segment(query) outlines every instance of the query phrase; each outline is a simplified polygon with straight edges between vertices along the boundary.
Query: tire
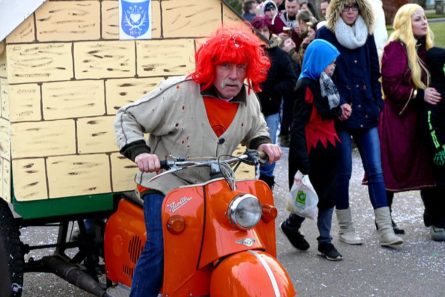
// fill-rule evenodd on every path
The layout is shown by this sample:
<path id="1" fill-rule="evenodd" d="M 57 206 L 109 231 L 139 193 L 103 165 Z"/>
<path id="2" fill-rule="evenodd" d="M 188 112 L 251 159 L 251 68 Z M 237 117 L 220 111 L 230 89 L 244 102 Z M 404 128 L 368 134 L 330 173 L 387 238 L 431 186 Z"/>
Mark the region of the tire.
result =
<path id="1" fill-rule="evenodd" d="M 23 277 L 24 265 L 24 259 L 21 240 L 20 242 L 20 233 L 7 203 L 0 197 L 0 279 L 0 292 L 5 292 L 7 297 L 20 297 L 22 294 Z"/>

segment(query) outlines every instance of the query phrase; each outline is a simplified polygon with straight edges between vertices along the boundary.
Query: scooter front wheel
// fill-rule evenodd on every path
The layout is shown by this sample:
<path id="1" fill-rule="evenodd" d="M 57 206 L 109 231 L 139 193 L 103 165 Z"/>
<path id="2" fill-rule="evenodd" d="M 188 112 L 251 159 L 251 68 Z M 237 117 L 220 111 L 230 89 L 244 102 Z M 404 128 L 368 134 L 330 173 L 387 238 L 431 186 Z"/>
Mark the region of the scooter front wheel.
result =
<path id="1" fill-rule="evenodd" d="M 296 296 L 296 292 L 293 286 L 292 282 L 283 266 L 273 257 L 266 252 L 254 250 L 249 250 L 229 256 L 220 263 L 218 265 L 212 273 L 210 288 L 210 297 L 225 297 L 229 296 L 236 297 L 249 297 L 253 296 L 260 297 L 291 297 Z"/>

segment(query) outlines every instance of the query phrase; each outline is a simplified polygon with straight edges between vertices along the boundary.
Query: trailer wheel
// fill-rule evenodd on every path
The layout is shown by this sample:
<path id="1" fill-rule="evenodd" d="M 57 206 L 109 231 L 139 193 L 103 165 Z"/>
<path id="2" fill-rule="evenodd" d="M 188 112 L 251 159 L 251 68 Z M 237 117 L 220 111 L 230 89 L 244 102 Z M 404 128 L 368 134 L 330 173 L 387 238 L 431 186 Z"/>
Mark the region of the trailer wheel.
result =
<path id="1" fill-rule="evenodd" d="M 24 266 L 24 260 L 21 241 L 20 240 L 20 233 L 7 203 L 0 197 L 0 272 L 0 287 L 2 292 L 6 292 L 6 296 L 11 297 L 20 297 L 22 294 L 23 276 Z"/>

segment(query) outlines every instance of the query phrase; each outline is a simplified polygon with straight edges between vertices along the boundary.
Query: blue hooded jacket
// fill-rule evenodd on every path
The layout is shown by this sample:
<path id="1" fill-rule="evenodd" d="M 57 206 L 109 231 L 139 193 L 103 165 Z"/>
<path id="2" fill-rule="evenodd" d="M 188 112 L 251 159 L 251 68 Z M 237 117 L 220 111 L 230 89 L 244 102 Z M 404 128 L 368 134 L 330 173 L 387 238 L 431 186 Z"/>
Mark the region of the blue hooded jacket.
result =
<path id="1" fill-rule="evenodd" d="M 335 61 L 340 54 L 336 47 L 327 41 L 319 39 L 315 39 L 310 43 L 305 52 L 303 60 L 302 69 L 299 79 L 307 78 L 318 80 L 322 71 L 329 65 Z"/>

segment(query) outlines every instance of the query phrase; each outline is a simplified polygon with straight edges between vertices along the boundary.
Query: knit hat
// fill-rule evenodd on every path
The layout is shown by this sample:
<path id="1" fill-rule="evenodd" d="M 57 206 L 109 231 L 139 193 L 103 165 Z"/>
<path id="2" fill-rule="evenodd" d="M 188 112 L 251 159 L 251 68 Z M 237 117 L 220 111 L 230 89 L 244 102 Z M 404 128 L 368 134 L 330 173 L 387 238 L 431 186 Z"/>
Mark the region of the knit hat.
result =
<path id="1" fill-rule="evenodd" d="M 265 3 L 263 11 L 265 12 L 266 11 L 272 10 L 272 9 L 276 10 L 277 8 L 275 4 L 271 2 L 266 2 L 268 3 Z"/>

